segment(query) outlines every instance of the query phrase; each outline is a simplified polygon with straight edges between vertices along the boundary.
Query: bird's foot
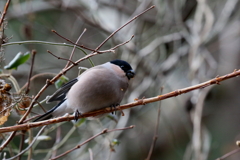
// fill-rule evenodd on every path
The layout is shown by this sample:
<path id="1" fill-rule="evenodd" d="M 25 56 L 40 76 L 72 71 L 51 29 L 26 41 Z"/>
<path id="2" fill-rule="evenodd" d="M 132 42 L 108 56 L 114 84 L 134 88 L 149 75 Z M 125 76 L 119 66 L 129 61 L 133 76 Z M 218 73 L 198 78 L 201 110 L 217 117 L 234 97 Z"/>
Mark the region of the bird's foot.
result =
<path id="1" fill-rule="evenodd" d="M 114 109 L 117 109 L 115 108 L 121 104 L 114 104 L 110 106 L 111 110 L 114 110 L 114 111 L 111 111 L 113 112 L 111 113 L 116 115 L 116 110 Z"/>
<path id="2" fill-rule="evenodd" d="M 80 118 L 81 114 L 78 110 L 76 110 L 74 115 L 74 119 L 77 123 L 79 116 Z"/>

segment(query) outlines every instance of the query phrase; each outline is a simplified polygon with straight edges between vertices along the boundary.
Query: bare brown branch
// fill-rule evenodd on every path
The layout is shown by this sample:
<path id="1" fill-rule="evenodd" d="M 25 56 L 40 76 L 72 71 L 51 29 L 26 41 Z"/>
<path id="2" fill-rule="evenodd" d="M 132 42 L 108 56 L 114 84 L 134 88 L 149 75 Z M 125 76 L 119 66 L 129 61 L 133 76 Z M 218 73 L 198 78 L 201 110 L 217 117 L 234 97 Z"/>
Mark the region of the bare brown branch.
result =
<path id="1" fill-rule="evenodd" d="M 51 51 L 47 50 L 48 54 L 49 53 L 58 59 L 65 60 L 72 63 L 72 64 L 77 65 L 77 64 L 69 59 L 64 58 L 60 57 L 57 56 L 52 53 Z"/>
<path id="2" fill-rule="evenodd" d="M 32 76 L 33 67 L 36 53 L 37 53 L 36 50 L 32 50 L 32 58 L 31 65 L 28 78 L 27 84 L 27 88 L 25 92 L 27 95 L 30 89 L 30 83 L 31 81 L 30 80 Z"/>
<path id="3" fill-rule="evenodd" d="M 160 120 L 161 106 L 161 101 L 160 101 L 158 109 L 157 119 L 155 120 L 157 120 L 155 128 L 155 130 L 151 146 L 147 157 L 146 160 L 150 160 L 151 158 L 152 153 L 155 146 L 156 142 L 158 138 L 158 131 Z M 161 87 L 161 93 L 160 93 L 161 95 L 163 91 L 163 87 Z"/>
<path id="4" fill-rule="evenodd" d="M 193 86 L 173 91 L 169 93 L 164 94 L 149 98 L 142 99 L 138 99 L 134 102 L 119 106 L 113 109 L 111 107 L 98 110 L 82 114 L 79 118 L 93 117 L 94 116 L 100 115 L 106 113 L 110 113 L 114 111 L 126 109 L 141 105 L 145 105 L 146 104 L 155 102 L 170 98 L 171 97 L 175 97 L 184 93 L 186 93 L 197 89 L 201 89 L 214 84 L 219 84 L 220 82 L 240 75 L 240 70 L 235 70 L 235 71 L 229 74 L 219 77 L 213 79 Z M 72 115 L 70 116 L 60 117 L 48 120 L 37 122 L 24 124 L 20 124 L 15 126 L 5 127 L 0 128 L 0 133 L 15 131 L 22 130 L 26 130 L 32 128 L 41 126 L 48 125 L 65 121 L 69 121 L 74 119 L 75 117 Z"/>
<path id="5" fill-rule="evenodd" d="M 228 157 L 234 154 L 239 152 L 240 150 L 239 148 L 236 149 L 226 154 L 221 157 L 216 159 L 217 160 L 223 160 Z"/>
<path id="6" fill-rule="evenodd" d="M 136 126 L 132 125 L 131 126 L 123 128 L 108 130 L 109 129 L 105 129 L 99 133 L 92 137 L 88 139 L 82 143 L 69 150 L 62 154 L 53 158 L 50 159 L 53 160 L 54 160 L 66 155 L 67 154 L 77 149 L 78 149 L 85 144 L 97 137 L 103 134 L 116 131 L 131 129 L 135 127 Z"/>
<path id="7" fill-rule="evenodd" d="M 0 21 L 0 27 L 2 25 L 3 21 L 8 9 L 9 5 L 11 1 L 12 0 L 8 0 L 5 5 L 4 10 L 1 16 Z"/>
<path id="8" fill-rule="evenodd" d="M 99 50 L 108 40 L 120 30 L 136 19 L 142 15 L 155 7 L 154 5 L 145 10 L 141 13 L 137 15 L 130 20 L 126 23 L 120 27 L 120 28 L 115 31 L 104 40 L 95 50 Z"/>
<path id="9" fill-rule="evenodd" d="M 100 51 L 97 52 L 99 53 L 103 53 L 110 52 L 114 52 L 114 50 L 121 46 L 126 44 L 130 42 L 134 37 L 134 35 L 132 35 L 130 39 L 125 42 L 122 43 L 117 45 L 114 47 L 108 50 Z"/>
<path id="10" fill-rule="evenodd" d="M 68 62 L 64 68 L 67 68 L 70 64 L 70 62 L 71 61 L 73 56 L 76 48 L 76 45 L 74 45 L 73 49 L 69 58 L 69 59 L 70 61 L 69 61 Z M 86 31 L 88 29 L 85 28 L 77 40 L 76 43 L 77 44 L 80 40 L 83 35 Z"/>
<path id="11" fill-rule="evenodd" d="M 13 157 L 12 157 L 8 159 L 4 159 L 7 160 L 13 160 L 20 156 L 30 149 L 35 142 L 42 132 L 46 127 L 47 126 L 45 126 L 41 128 L 35 137 L 29 145 L 22 151 Z"/>

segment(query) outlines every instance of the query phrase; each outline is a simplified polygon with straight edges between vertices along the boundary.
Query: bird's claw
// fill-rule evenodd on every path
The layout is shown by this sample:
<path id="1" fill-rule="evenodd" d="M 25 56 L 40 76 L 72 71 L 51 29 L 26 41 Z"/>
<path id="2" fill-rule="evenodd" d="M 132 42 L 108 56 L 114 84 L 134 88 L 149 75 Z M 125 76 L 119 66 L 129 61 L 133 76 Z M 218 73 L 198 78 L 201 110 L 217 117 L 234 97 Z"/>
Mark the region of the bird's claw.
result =
<path id="1" fill-rule="evenodd" d="M 115 111 L 112 111 L 112 114 L 114 114 L 114 112 L 116 116 L 116 110 L 114 109 L 117 109 L 115 108 L 121 104 L 115 104 L 110 106 L 111 110 L 115 110 Z"/>
<path id="2" fill-rule="evenodd" d="M 81 116 L 81 113 L 77 110 L 75 112 L 74 119 L 77 123 L 79 116 Z"/>

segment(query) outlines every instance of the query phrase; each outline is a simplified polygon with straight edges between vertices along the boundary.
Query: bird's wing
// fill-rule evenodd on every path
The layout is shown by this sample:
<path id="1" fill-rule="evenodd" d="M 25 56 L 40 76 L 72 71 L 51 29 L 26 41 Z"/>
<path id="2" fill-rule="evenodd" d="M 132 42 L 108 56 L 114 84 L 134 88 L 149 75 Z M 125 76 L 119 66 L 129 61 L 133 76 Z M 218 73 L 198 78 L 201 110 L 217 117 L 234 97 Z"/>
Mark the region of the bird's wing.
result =
<path id="1" fill-rule="evenodd" d="M 54 114 L 53 114 L 55 110 L 59 108 L 62 104 L 65 105 L 62 103 L 64 103 L 66 99 L 63 100 L 50 110 L 36 119 L 32 122 L 34 122 L 46 120 L 51 118 L 54 117 Z"/>
<path id="2" fill-rule="evenodd" d="M 50 99 L 47 100 L 47 102 L 60 101 L 62 101 L 66 96 L 66 95 L 70 89 L 78 80 L 77 78 L 74 79 L 65 84 L 54 93 L 50 98 Z"/>

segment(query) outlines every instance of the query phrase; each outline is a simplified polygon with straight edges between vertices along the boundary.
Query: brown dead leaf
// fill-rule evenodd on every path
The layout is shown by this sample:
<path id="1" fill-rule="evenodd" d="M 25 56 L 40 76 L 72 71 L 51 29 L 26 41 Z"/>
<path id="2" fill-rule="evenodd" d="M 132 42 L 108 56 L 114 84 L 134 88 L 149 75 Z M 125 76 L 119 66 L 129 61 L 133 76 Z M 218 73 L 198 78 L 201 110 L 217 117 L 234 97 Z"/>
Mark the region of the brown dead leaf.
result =
<path id="1" fill-rule="evenodd" d="M 11 85 L 6 83 L 4 80 L 0 79 L 0 125 L 4 124 L 7 121 L 8 117 L 9 116 L 12 109 L 11 105 L 12 103 L 12 97 L 10 93 L 9 92 L 10 88 L 11 90 Z"/>

